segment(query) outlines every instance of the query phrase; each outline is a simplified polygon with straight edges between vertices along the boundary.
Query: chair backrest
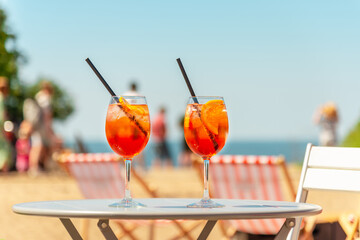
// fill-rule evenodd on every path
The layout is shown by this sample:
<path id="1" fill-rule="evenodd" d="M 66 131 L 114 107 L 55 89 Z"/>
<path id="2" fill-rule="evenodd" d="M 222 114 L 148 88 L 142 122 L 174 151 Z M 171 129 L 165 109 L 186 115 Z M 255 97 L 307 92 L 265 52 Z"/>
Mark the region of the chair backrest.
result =
<path id="1" fill-rule="evenodd" d="M 100 198 L 122 198 L 124 195 L 125 184 L 124 186 L 124 165 L 122 162 L 120 157 L 112 153 L 69 153 L 64 155 L 59 159 L 59 163 L 65 167 L 69 174 L 75 178 L 84 197 L 89 199 Z"/>
<path id="2" fill-rule="evenodd" d="M 211 189 L 212 197 L 219 198 L 255 199 L 270 200 L 276 200 L 280 201 L 285 200 L 292 200 L 295 196 L 295 192 L 290 181 L 283 156 L 261 156 L 229 155 L 220 155 L 212 157 L 210 164 Z M 284 191 L 283 184 L 286 184 L 291 195 L 291 197 L 286 197 L 287 192 Z"/>
<path id="3" fill-rule="evenodd" d="M 210 179 L 210 191 L 211 197 L 216 198 L 253 199 L 251 200 L 276 200 L 280 201 L 288 200 L 293 201 L 295 197 L 295 192 L 289 177 L 283 156 L 269 156 L 221 155 L 217 155 L 211 158 L 209 167 Z M 275 234 L 279 231 L 285 219 L 260 219 L 258 220 L 234 220 L 228 221 L 232 227 L 239 231 L 255 234 L 266 234 L 270 235 Z"/>
<path id="4" fill-rule="evenodd" d="M 304 159 L 296 200 L 298 202 L 306 202 L 308 191 L 313 189 L 318 190 L 351 191 L 354 192 L 360 192 L 360 148 L 330 147 L 313 146 L 310 142 L 307 147 Z M 288 239 L 297 239 L 299 234 L 299 227 L 296 223 L 296 226 L 289 235 Z M 298 224 L 302 220 L 300 218 L 296 220 Z"/>

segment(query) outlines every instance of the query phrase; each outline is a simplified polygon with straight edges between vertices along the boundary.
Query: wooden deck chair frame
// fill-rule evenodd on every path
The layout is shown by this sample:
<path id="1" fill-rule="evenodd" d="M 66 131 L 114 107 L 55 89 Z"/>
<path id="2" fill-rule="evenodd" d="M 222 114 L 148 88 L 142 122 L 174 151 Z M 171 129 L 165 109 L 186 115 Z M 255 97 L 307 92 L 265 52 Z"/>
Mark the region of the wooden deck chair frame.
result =
<path id="1" fill-rule="evenodd" d="M 360 192 L 360 148 L 334 147 L 327 147 L 313 146 L 310 142 L 306 149 L 303 165 L 296 198 L 296 202 L 306 202 L 309 190 L 345 191 L 356 192 Z M 352 226 L 344 226 L 344 219 L 338 219 L 345 232 L 348 240 L 353 239 L 358 224 L 353 224 Z M 295 228 L 291 230 L 287 239 L 288 240 L 294 240 L 298 239 L 299 233 L 299 224 L 303 218 L 297 218 Z M 358 223 L 358 218 L 354 222 Z"/>
<path id="2" fill-rule="evenodd" d="M 282 171 L 281 172 L 284 178 L 285 183 L 285 187 L 289 194 L 289 200 L 295 200 L 296 193 L 291 181 L 291 179 L 286 165 L 285 158 L 281 155 L 277 156 L 263 155 L 215 155 L 210 161 L 210 165 L 209 169 L 210 173 L 210 182 L 213 178 L 212 174 L 215 164 L 228 164 L 249 165 L 260 165 L 258 164 L 267 165 L 272 165 L 279 168 L 278 171 Z M 226 228 L 227 221 L 220 221 L 220 226 L 224 236 L 227 238 L 233 237 L 238 230 L 234 228 Z M 202 164 L 203 164 L 201 159 L 194 159 L 193 162 L 195 169 L 197 169 L 199 177 L 202 179 L 204 174 Z M 215 196 L 214 191 L 213 182 L 211 182 L 210 189 L 210 196 L 219 198 L 219 196 Z M 233 220 L 236 221 L 243 221 L 241 222 L 249 221 L 254 222 L 254 220 Z M 283 223 L 278 223 L 279 230 Z M 277 200 L 275 199 L 262 199 L 265 200 Z M 260 220 L 263 221 L 268 221 L 266 220 Z"/>
<path id="3" fill-rule="evenodd" d="M 115 154 L 109 153 L 64 153 L 58 160 L 59 164 L 63 167 L 70 176 L 74 177 L 77 182 L 79 186 L 80 190 L 85 197 L 85 192 L 80 185 L 77 178 L 73 172 L 70 168 L 70 163 L 94 163 L 109 162 L 118 164 L 122 162 L 122 158 Z M 153 220 L 150 225 L 149 239 L 153 239 L 154 235 L 154 226 L 155 222 L 168 223 L 173 223 L 181 233 L 177 236 L 170 239 L 186 238 L 192 240 L 193 238 L 189 233 L 197 226 L 185 229 L 179 221 L 175 220 L 168 220 L 164 221 L 158 220 Z M 124 224 L 124 221 L 118 220 L 111 220 L 119 226 L 122 231 L 122 233 L 116 237 L 120 238 L 125 235 L 134 240 L 138 239 L 133 233 L 136 227 L 137 226 L 131 226 L 129 227 Z M 131 169 L 132 178 L 137 180 L 148 195 L 153 198 L 157 197 L 156 191 L 147 184 L 140 176 L 135 169 Z M 81 229 L 81 233 L 84 239 L 88 239 L 88 221 L 84 221 Z M 104 196 L 100 196 L 95 198 L 100 198 L 104 197 Z M 112 197 L 105 196 L 107 199 Z M 94 198 L 94 195 L 91 197 Z M 144 224 L 144 221 L 141 222 Z"/>

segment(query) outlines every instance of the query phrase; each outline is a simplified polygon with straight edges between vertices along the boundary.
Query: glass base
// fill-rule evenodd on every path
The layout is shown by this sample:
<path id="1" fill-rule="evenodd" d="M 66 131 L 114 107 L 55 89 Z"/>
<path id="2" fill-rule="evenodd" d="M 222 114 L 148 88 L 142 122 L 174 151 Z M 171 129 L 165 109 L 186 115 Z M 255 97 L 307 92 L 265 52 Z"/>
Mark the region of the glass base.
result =
<path id="1" fill-rule="evenodd" d="M 217 203 L 210 199 L 204 200 L 206 199 L 202 199 L 198 202 L 197 202 L 187 205 L 188 208 L 217 208 L 224 207 L 226 206 L 218 203 Z"/>
<path id="2" fill-rule="evenodd" d="M 147 206 L 143 204 L 135 201 L 131 198 L 129 199 L 125 199 L 125 198 L 123 199 L 119 202 L 114 203 L 109 205 L 109 207 L 124 208 L 134 208 L 145 207 Z"/>

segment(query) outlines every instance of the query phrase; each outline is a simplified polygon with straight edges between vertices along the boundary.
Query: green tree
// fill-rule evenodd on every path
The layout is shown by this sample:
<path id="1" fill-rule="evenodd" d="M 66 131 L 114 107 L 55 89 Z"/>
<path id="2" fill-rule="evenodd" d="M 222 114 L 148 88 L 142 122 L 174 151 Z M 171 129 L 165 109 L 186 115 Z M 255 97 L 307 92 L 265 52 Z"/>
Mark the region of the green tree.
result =
<path id="1" fill-rule="evenodd" d="M 53 116 L 54 120 L 65 120 L 74 110 L 71 97 L 58 85 L 52 80 L 40 78 L 33 84 L 27 85 L 19 80 L 18 75 L 18 71 L 21 66 L 26 63 L 26 59 L 23 54 L 21 54 L 16 45 L 16 36 L 6 24 L 7 17 L 5 12 L 0 5 L 0 76 L 8 77 L 10 90 L 7 102 L 7 108 L 10 119 L 16 123 L 20 123 L 23 118 L 23 113 L 22 109 L 25 98 L 30 97 L 34 97 L 36 93 L 40 88 L 40 82 L 44 80 L 51 82 L 54 88 L 53 103 Z"/>
<path id="2" fill-rule="evenodd" d="M 40 89 L 41 87 L 41 83 L 44 81 L 50 82 L 53 88 L 52 106 L 53 114 L 53 118 L 60 121 L 64 120 L 73 113 L 74 109 L 73 102 L 73 100 L 70 95 L 65 92 L 61 88 L 54 80 L 47 78 L 39 78 L 35 83 L 27 88 L 27 96 L 33 98 Z"/>
<path id="3" fill-rule="evenodd" d="M 9 95 L 7 101 L 7 107 L 9 116 L 12 121 L 18 122 L 21 120 L 22 116 L 21 106 L 25 96 L 25 88 L 20 82 L 18 78 L 18 67 L 26 62 L 25 58 L 18 50 L 16 46 L 16 36 L 12 33 L 11 29 L 7 26 L 6 21 L 7 17 L 4 11 L 0 7 L 0 76 L 4 76 L 8 78 L 10 90 Z"/>
<path id="4" fill-rule="evenodd" d="M 341 146 L 348 147 L 360 147 L 360 120 L 349 132 L 343 141 L 341 145 Z"/>

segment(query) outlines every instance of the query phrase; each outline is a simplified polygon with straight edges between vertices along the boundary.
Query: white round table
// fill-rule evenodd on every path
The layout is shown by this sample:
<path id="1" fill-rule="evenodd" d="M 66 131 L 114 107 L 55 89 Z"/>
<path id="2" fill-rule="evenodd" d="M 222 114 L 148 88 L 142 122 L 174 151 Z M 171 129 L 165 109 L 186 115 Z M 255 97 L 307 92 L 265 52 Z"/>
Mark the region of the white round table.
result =
<path id="1" fill-rule="evenodd" d="M 314 215 L 321 213 L 322 209 L 320 206 L 306 203 L 284 202 L 274 201 L 250 200 L 222 199 L 212 199 L 226 206 L 219 208 L 188 208 L 185 206 L 198 200 L 196 199 L 158 198 L 151 198 L 147 199 L 134 199 L 146 205 L 146 207 L 136 208 L 119 208 L 109 207 L 109 204 L 114 203 L 116 199 L 97 199 L 75 200 L 49 201 L 21 203 L 13 206 L 14 213 L 29 215 L 53 217 L 59 218 L 62 222 L 72 238 L 77 240 L 82 239 L 80 235 L 69 218 L 92 218 L 99 219 L 98 226 L 106 239 L 116 239 L 108 223 L 109 219 L 174 219 L 208 220 L 208 221 L 198 239 L 206 239 L 212 229 L 218 220 L 241 219 L 257 219 L 286 218 L 284 225 L 278 234 L 278 238 L 281 239 L 286 236 L 295 223 L 295 218 Z"/>

